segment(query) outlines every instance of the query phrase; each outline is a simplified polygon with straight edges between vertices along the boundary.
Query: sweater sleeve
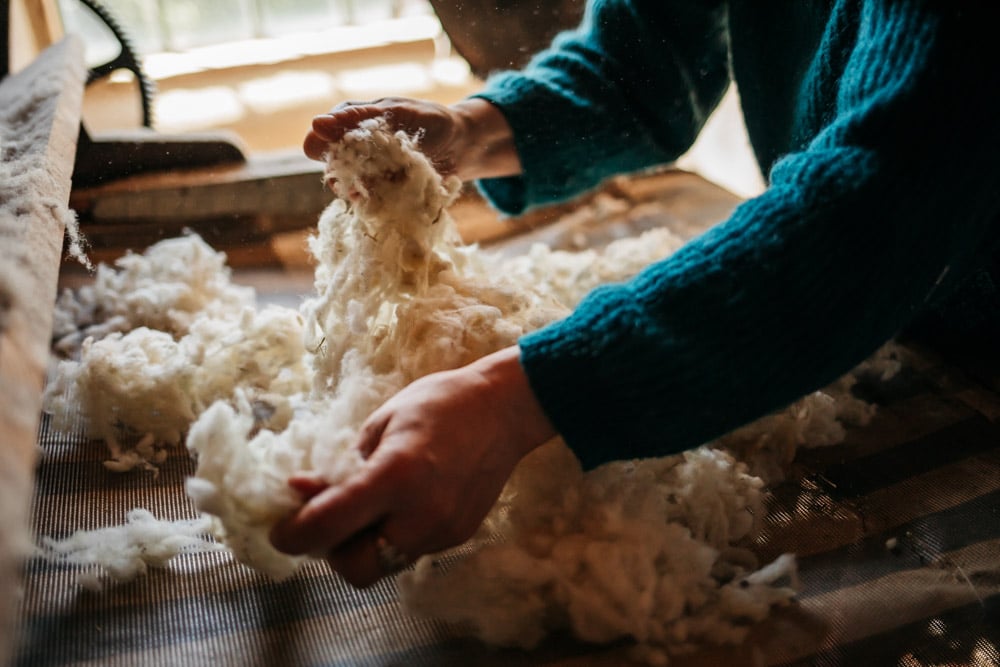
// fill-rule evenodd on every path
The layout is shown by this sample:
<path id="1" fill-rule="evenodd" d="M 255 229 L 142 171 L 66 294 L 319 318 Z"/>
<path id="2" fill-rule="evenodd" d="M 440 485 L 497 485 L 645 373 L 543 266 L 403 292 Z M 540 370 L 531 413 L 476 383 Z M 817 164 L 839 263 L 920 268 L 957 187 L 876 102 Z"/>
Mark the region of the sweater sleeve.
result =
<path id="1" fill-rule="evenodd" d="M 727 35 L 724 28 L 725 11 L 716 0 L 595 0 L 589 3 L 580 27 L 561 34 L 521 72 L 503 72 L 492 77 L 478 95 L 498 106 L 512 128 L 523 171 L 521 176 L 482 180 L 479 187 L 491 202 L 504 213 L 517 214 L 529 207 L 565 199 L 592 187 L 609 176 L 675 160 L 692 142 L 729 83 Z"/>
<path id="2" fill-rule="evenodd" d="M 932 300 L 952 290 L 995 236 L 1000 206 L 998 156 L 1000 133 L 990 96 L 1000 85 L 990 54 L 989 22 L 963 9 L 928 9 L 927 3 L 900 0 L 865 2 L 855 43 L 840 79 L 833 118 L 802 151 L 787 155 L 774 166 L 768 191 L 738 208 L 731 218 L 626 284 L 596 289 L 569 318 L 521 339 L 522 363 L 544 410 L 587 468 L 614 459 L 663 455 L 704 443 L 836 379 L 890 338 Z"/>

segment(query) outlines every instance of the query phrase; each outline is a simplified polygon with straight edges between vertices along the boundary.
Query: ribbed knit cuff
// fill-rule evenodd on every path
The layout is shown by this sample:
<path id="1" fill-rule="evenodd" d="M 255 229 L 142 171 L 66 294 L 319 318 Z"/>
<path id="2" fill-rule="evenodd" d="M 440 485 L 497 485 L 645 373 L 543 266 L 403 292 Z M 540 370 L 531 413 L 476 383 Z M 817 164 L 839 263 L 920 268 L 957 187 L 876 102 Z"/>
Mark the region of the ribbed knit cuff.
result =
<path id="1" fill-rule="evenodd" d="M 485 197 L 503 213 L 515 215 L 533 207 L 565 200 L 596 186 L 608 177 L 672 160 L 677 155 L 667 153 L 643 132 L 625 109 L 600 107 L 564 88 L 554 81 L 508 72 L 494 76 L 483 91 L 473 96 L 489 101 L 500 109 L 512 130 L 522 169 L 521 176 L 481 180 L 478 185 Z M 615 99 L 610 91 L 607 98 Z"/>
<path id="2" fill-rule="evenodd" d="M 565 141 L 565 123 L 558 120 L 563 117 L 579 117 L 581 110 L 568 103 L 531 78 L 512 72 L 497 75 L 490 80 L 487 88 L 474 96 L 489 101 L 500 109 L 512 130 L 522 169 L 521 176 L 481 180 L 478 185 L 481 191 L 491 203 L 504 213 L 516 215 L 531 207 L 564 199 L 594 185 L 576 155 L 584 150 L 585 140 L 574 146 Z"/>
<path id="3" fill-rule="evenodd" d="M 592 418 L 599 419 L 601 413 L 587 410 L 577 400 L 580 395 L 579 391 L 565 392 L 566 375 L 552 367 L 560 360 L 548 354 L 554 338 L 559 336 L 559 325 L 552 325 L 522 338 L 519 342 L 521 353 L 521 363 L 529 380 L 532 390 L 546 415 L 557 431 L 579 459 L 584 470 L 590 470 L 616 457 L 610 457 L 603 451 L 605 442 L 601 442 L 604 430 L 591 428 L 591 418 L 585 419 L 580 416 L 588 413 Z"/>
<path id="4" fill-rule="evenodd" d="M 629 340 L 629 328 L 621 323 L 632 319 L 630 304 L 634 302 L 632 291 L 626 286 L 606 286 L 590 294 L 583 310 L 520 339 L 521 362 L 532 390 L 550 421 L 587 470 L 612 460 L 668 454 L 699 444 L 680 434 L 688 422 L 671 418 L 668 407 L 681 402 L 671 400 L 665 393 L 679 389 L 670 373 L 649 372 L 655 361 L 643 355 L 637 355 Z M 647 428 L 650 410 L 660 413 L 654 420 L 661 427 L 652 432 Z M 645 414 L 637 419 L 636 410 Z"/>

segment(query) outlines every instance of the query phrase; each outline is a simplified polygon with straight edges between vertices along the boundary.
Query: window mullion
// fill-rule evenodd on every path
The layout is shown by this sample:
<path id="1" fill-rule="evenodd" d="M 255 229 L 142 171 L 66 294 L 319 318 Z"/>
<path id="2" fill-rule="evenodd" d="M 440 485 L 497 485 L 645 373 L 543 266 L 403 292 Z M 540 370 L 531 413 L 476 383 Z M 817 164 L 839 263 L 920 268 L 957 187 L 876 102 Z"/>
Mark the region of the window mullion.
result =
<path id="1" fill-rule="evenodd" d="M 244 0 L 245 6 L 249 3 L 249 10 L 251 21 L 253 37 L 258 38 L 262 38 L 266 36 L 264 26 L 264 10 L 260 0 Z"/>
<path id="2" fill-rule="evenodd" d="M 160 34 L 160 39 L 165 51 L 177 52 L 179 50 L 174 41 L 174 36 L 170 27 L 165 7 L 164 6 L 164 0 L 151 0 L 155 3 L 156 12 L 157 28 Z"/>

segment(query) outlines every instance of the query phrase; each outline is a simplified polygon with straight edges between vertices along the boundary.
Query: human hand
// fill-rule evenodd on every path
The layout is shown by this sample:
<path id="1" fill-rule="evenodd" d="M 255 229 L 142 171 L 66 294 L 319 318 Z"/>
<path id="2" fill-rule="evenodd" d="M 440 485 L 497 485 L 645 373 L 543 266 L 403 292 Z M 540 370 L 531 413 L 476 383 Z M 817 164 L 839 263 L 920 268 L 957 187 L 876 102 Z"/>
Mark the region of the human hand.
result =
<path id="1" fill-rule="evenodd" d="M 336 106 L 327 114 L 315 117 L 304 143 L 305 154 L 311 158 L 321 160 L 329 148 L 329 144 L 338 142 L 348 130 L 357 127 L 363 120 L 383 116 L 394 131 L 402 130 L 409 134 L 418 135 L 421 150 L 441 173 L 449 174 L 455 171 L 456 150 L 460 147 L 465 130 L 461 116 L 450 108 L 434 102 L 405 98 L 390 97 L 368 102 L 344 102 Z"/>
<path id="2" fill-rule="evenodd" d="M 368 586 L 393 570 L 386 562 L 386 544 L 407 561 L 460 544 L 472 536 L 495 501 L 518 461 L 531 450 L 556 434 L 533 395 L 519 361 L 520 350 L 515 345 L 459 369 L 433 374 L 413 382 L 375 411 L 361 429 L 356 445 L 366 459 L 361 470 L 341 484 L 330 487 L 314 476 L 295 476 L 289 483 L 307 499 L 303 507 L 273 527 L 271 541 L 278 550 L 294 554 L 324 554 L 335 570 L 356 587 Z"/>
<path id="3" fill-rule="evenodd" d="M 345 133 L 369 118 L 384 117 L 393 130 L 401 130 L 417 137 L 420 150 L 429 158 L 440 173 L 447 175 L 454 174 L 465 180 L 520 174 L 520 164 L 514 145 L 512 133 L 500 111 L 490 103 L 481 99 L 470 99 L 448 106 L 429 101 L 405 98 L 388 97 L 368 102 L 344 102 L 333 108 L 329 113 L 315 117 L 303 145 L 306 155 L 312 159 L 323 160 L 332 143 L 339 142 Z"/>

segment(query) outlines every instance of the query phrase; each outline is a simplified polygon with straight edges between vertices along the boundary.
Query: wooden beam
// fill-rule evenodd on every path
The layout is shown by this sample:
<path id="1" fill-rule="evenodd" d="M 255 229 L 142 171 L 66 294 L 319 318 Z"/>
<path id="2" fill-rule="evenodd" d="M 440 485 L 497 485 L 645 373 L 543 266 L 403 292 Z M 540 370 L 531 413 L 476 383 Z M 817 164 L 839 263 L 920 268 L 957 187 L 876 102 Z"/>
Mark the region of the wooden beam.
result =
<path id="1" fill-rule="evenodd" d="M 81 227 L 93 248 L 95 258 L 106 261 L 122 254 L 129 249 L 139 252 L 159 240 L 180 235 L 186 228 L 196 232 L 215 247 L 233 255 L 249 246 L 265 244 L 276 234 L 315 227 L 316 221 L 333 196 L 322 184 L 322 165 L 296 152 L 253 157 L 244 164 L 221 165 L 138 175 L 97 186 L 75 189 L 71 196 L 71 206 L 80 216 Z"/>
<path id="2" fill-rule="evenodd" d="M 54 302 L 60 261 L 85 76 L 82 48 L 78 40 L 68 39 L 45 51 L 28 67 L 0 83 L 0 664 L 6 662 L 14 646 L 13 630 L 20 567 L 28 540 L 27 522 L 30 507 L 44 376 L 47 364 Z"/>
<path id="3" fill-rule="evenodd" d="M 305 237 L 314 230 L 317 219 L 333 196 L 321 185 L 322 165 L 294 152 L 252 157 L 246 163 L 144 174 L 72 191 L 70 206 L 80 215 L 81 227 L 92 246 L 92 259 L 109 263 L 129 250 L 140 252 L 157 241 L 181 234 L 186 228 L 197 232 L 216 249 L 227 251 L 232 266 L 264 265 L 306 266 L 313 262 L 306 249 Z M 520 248 L 533 241 L 543 241 L 564 249 L 574 247 L 565 239 L 581 231 L 580 226 L 605 227 L 610 238 L 666 224 L 685 239 L 726 217 L 741 199 L 697 175 L 674 169 L 665 169 L 610 179 L 601 187 L 569 202 L 540 208 L 514 218 L 503 218 L 469 185 L 450 210 L 464 242 L 488 245 L 521 238 Z M 659 206 L 646 221 L 638 221 L 643 205 Z M 603 210 L 609 198 L 621 202 L 613 216 Z"/>

